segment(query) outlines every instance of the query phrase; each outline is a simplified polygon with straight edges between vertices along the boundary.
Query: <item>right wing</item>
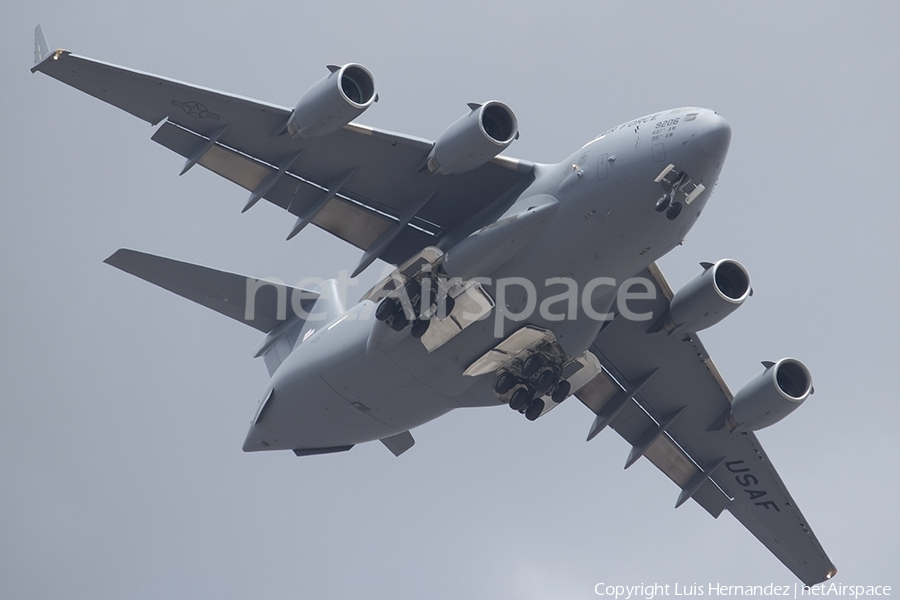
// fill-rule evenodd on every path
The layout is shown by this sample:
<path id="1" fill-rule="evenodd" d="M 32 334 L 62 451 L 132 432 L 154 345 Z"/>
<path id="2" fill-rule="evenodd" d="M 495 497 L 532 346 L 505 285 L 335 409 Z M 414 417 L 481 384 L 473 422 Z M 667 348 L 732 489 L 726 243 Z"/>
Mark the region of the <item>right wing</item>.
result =
<path id="1" fill-rule="evenodd" d="M 450 239 L 461 239 L 501 214 L 533 178 L 533 164 L 500 156 L 471 171 L 449 176 L 432 174 L 424 166 L 434 142 L 350 123 L 338 131 L 320 137 L 294 138 L 282 133 L 291 109 L 212 90 L 82 57 L 65 50 L 49 51 L 38 27 L 36 31 L 36 61 L 32 72 L 39 71 L 155 125 L 163 122 L 151 139 L 187 158 L 183 172 L 197 163 L 251 191 L 245 210 L 263 198 L 298 217 L 289 238 L 310 222 L 365 251 L 354 276 L 378 258 L 396 265 L 423 248 Z"/>
<path id="2" fill-rule="evenodd" d="M 693 499 L 715 518 L 727 509 L 788 568 L 808 586 L 833 578 L 836 570 L 753 432 L 734 432 L 723 426 L 724 416 L 730 414 L 732 396 L 696 334 L 648 333 L 648 322 L 616 317 L 601 330 L 591 347 L 603 367 L 603 372 L 574 394 L 597 415 L 588 436 L 589 441 L 608 425 L 633 446 L 625 468 L 644 456 L 681 488 L 675 507 Z M 655 264 L 638 275 L 656 286 L 655 298 L 630 301 L 633 312 L 661 315 L 667 310 L 673 294 Z"/>

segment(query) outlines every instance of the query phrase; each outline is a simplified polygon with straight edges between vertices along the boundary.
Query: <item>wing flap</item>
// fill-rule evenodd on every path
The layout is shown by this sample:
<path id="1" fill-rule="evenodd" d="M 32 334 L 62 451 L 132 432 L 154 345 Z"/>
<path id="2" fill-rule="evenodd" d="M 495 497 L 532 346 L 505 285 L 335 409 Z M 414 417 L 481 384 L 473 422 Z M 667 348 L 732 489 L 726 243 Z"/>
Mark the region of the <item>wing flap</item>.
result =
<path id="1" fill-rule="evenodd" d="M 196 161 L 200 165 L 250 191 L 256 189 L 275 169 L 268 165 L 251 157 L 239 154 L 217 143 L 212 143 Z M 209 138 L 189 129 L 167 121 L 151 136 L 152 140 L 186 158 L 191 159 L 197 150 L 207 146 Z"/>
<path id="2" fill-rule="evenodd" d="M 335 198 L 328 202 L 312 221 L 316 225 L 363 250 L 368 249 L 383 232 L 391 225 L 391 221 L 359 208 L 345 201 Z"/>
<path id="3" fill-rule="evenodd" d="M 246 189 L 251 191 L 257 188 L 274 170 L 267 167 L 258 162 L 241 156 L 234 152 L 229 151 L 220 146 L 212 146 L 197 163 L 215 173 L 220 175 Z"/>
<path id="4" fill-rule="evenodd" d="M 711 479 L 706 479 L 695 493 L 690 497 L 699 504 L 711 515 L 716 518 L 731 505 L 731 499 L 726 495 L 722 491 Z"/>
<path id="5" fill-rule="evenodd" d="M 652 463 L 664 473 L 677 485 L 682 488 L 687 487 L 692 478 L 696 476 L 699 471 L 686 455 L 667 437 L 661 437 L 651 444 L 645 454 L 648 459 Z"/>
<path id="6" fill-rule="evenodd" d="M 362 204 L 338 197 L 333 197 L 312 217 L 312 223 L 363 250 L 367 249 L 392 222 L 389 218 L 368 209 Z M 198 160 L 198 164 L 252 192 L 260 187 L 278 170 L 274 167 L 219 143 L 211 144 Z M 277 206 L 298 215 L 318 196 L 325 193 L 326 185 L 319 184 L 288 170 L 269 190 L 264 197 Z M 152 135 L 152 140 L 187 158 L 192 157 L 196 150 L 205 146 L 210 139 L 181 126 L 166 122 Z"/>

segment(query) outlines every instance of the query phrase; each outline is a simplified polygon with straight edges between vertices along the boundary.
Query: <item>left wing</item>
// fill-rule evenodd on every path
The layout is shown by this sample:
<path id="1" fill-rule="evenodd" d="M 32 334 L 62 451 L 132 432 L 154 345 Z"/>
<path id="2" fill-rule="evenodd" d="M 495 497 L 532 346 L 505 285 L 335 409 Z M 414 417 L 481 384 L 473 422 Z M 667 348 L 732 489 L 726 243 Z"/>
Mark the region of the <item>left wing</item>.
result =
<path id="1" fill-rule="evenodd" d="M 604 368 L 602 373 L 575 395 L 597 415 L 588 436 L 589 440 L 609 425 L 633 446 L 625 468 L 644 455 L 682 489 L 675 507 L 693 498 L 715 518 L 726 508 L 807 586 L 829 579 L 837 572 L 753 432 L 736 433 L 722 426 L 723 416 L 729 414 L 733 397 L 696 334 L 647 333 L 650 322 L 615 318 L 600 331 L 591 348 Z M 657 286 L 654 300 L 633 300 L 632 310 L 637 313 L 665 314 L 673 295 L 655 264 L 639 275 Z"/>
<path id="2" fill-rule="evenodd" d="M 78 56 L 66 50 L 49 51 L 39 26 L 36 30 L 36 62 L 31 72 L 39 71 L 117 107 L 153 125 L 161 124 L 151 139 L 187 158 L 182 173 L 197 163 L 251 191 L 245 210 L 264 198 L 297 217 L 289 238 L 311 222 L 365 251 L 354 276 L 377 258 L 396 264 L 427 246 L 451 239 L 461 239 L 502 213 L 533 178 L 532 163 L 501 157 L 468 172 L 448 176 L 432 174 L 424 167 L 434 142 L 350 123 L 338 131 L 318 137 L 292 137 L 283 133 L 290 109 Z"/>

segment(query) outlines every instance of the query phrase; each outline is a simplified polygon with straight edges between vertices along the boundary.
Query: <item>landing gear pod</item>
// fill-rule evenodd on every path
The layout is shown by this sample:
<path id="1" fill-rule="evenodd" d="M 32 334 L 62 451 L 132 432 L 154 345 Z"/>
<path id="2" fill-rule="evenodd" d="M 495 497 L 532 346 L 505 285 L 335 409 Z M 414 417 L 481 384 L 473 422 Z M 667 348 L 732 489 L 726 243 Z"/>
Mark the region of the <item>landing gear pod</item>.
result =
<path id="1" fill-rule="evenodd" d="M 362 65 L 350 63 L 340 67 L 329 65 L 330 74 L 310 88 L 301 98 L 294 109 L 286 124 L 286 130 L 292 136 L 308 137 L 325 135 L 339 129 L 363 113 L 377 98 L 374 79 L 371 73 Z"/>
<path id="2" fill-rule="evenodd" d="M 468 104 L 472 111 L 452 124 L 442 133 L 428 157 L 428 168 L 431 172 L 443 174 L 460 173 L 474 169 L 486 163 L 507 147 L 518 137 L 517 120 L 511 109 L 501 102 L 491 101 L 484 104 Z"/>

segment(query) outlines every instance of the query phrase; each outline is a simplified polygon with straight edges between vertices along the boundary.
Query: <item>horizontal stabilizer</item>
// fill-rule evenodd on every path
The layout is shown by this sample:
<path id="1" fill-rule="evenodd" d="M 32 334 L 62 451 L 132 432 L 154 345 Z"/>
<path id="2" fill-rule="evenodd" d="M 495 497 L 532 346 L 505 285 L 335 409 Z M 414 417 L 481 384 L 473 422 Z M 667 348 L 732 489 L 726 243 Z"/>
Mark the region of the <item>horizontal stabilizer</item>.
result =
<path id="1" fill-rule="evenodd" d="M 319 297 L 319 293 L 242 275 L 220 271 L 205 267 L 127 249 L 120 249 L 108 258 L 104 262 L 181 296 L 266 333 L 272 330 L 293 315 L 295 306 L 308 314 Z"/>

